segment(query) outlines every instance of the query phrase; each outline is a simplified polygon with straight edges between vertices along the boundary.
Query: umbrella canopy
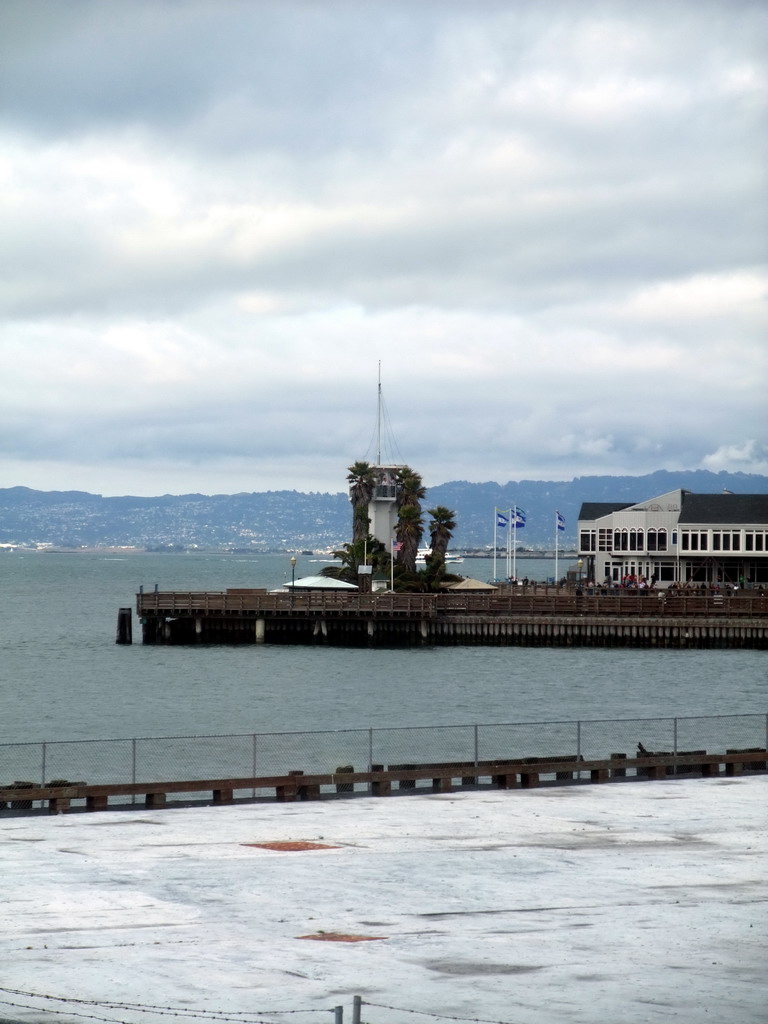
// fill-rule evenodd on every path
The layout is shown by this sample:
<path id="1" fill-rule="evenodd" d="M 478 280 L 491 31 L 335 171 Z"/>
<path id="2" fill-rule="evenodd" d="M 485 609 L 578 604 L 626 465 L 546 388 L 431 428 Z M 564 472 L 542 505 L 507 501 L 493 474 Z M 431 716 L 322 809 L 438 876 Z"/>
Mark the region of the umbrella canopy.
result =
<path id="1" fill-rule="evenodd" d="M 338 590 L 357 590 L 358 587 L 345 581 L 329 577 L 318 575 L 314 575 L 298 579 L 293 583 L 285 583 L 284 587 L 288 589 Z"/>
<path id="2" fill-rule="evenodd" d="M 446 584 L 444 589 L 452 591 L 474 591 L 497 590 L 498 588 L 492 585 L 473 578 L 465 578 L 460 581 L 455 583 Z"/>

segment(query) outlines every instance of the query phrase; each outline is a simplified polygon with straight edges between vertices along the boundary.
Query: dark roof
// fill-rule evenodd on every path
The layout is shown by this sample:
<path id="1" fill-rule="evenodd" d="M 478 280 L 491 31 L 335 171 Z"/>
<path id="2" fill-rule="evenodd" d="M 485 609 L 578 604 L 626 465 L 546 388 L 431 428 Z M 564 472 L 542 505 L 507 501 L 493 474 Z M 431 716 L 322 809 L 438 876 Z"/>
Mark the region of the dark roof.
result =
<path id="1" fill-rule="evenodd" d="M 724 524 L 768 524 L 768 494 L 695 494 L 684 491 L 679 524 L 703 524 L 707 523 Z"/>
<path id="2" fill-rule="evenodd" d="M 582 504 L 579 515 L 579 520 L 595 520 L 626 508 L 632 507 L 637 502 L 586 502 Z"/>

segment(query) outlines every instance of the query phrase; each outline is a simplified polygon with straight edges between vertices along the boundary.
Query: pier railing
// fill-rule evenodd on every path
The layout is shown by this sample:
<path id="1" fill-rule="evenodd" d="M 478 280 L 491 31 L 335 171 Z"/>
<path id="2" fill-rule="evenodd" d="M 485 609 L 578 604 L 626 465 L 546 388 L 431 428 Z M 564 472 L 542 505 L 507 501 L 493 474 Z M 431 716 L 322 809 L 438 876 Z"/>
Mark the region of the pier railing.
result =
<path id="1" fill-rule="evenodd" d="M 630 759 L 643 751 L 662 752 L 674 760 L 702 752 L 737 751 L 768 748 L 768 713 L 723 716 L 469 724 L 437 726 L 195 736 L 183 736 L 0 744 L 0 788 L 21 781 L 44 786 L 55 780 L 93 784 L 141 783 L 161 779 L 169 781 L 283 775 L 294 770 L 310 774 L 332 773 L 344 768 L 369 772 L 379 765 L 399 767 L 459 762 L 470 765 L 508 759 L 531 758 L 600 759 L 626 754 Z"/>
<path id="2" fill-rule="evenodd" d="M 256 615 L 351 615 L 377 617 L 410 617 L 426 619 L 455 614 L 556 616 L 567 615 L 654 617 L 716 616 L 724 619 L 768 617 L 768 596 L 747 591 L 729 595 L 718 593 L 624 590 L 601 588 L 564 589 L 553 587 L 518 587 L 499 591 L 428 594 L 355 594 L 320 591 L 285 593 L 266 593 L 262 591 L 236 590 L 220 592 L 191 592 L 157 591 L 137 594 L 137 615 L 251 614 Z"/>

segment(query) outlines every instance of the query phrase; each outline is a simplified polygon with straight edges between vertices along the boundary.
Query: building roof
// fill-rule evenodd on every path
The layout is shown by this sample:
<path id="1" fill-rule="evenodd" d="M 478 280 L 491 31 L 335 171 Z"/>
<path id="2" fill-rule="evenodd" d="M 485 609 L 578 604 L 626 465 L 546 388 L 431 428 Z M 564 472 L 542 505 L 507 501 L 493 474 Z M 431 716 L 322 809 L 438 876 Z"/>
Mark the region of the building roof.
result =
<path id="1" fill-rule="evenodd" d="M 637 502 L 586 502 L 582 504 L 579 515 L 579 520 L 595 520 L 626 508 L 631 508 Z"/>
<path id="2" fill-rule="evenodd" d="M 695 494 L 688 492 L 683 492 L 682 506 L 678 522 L 682 524 L 768 524 L 768 494 Z"/>
<path id="3" fill-rule="evenodd" d="M 695 494 L 686 490 L 681 490 L 681 509 L 678 521 L 681 525 L 688 524 L 768 524 L 768 494 L 735 494 L 729 493 L 707 494 Z M 594 521 L 622 510 L 633 508 L 638 502 L 584 502 L 580 509 L 579 520 Z"/>

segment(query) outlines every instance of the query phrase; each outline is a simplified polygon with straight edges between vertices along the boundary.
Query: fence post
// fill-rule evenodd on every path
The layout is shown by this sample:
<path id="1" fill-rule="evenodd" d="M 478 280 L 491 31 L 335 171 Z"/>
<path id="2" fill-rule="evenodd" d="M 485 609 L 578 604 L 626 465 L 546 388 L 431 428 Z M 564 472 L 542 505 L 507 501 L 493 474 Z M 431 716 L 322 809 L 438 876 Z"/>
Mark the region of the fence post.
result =
<path id="1" fill-rule="evenodd" d="M 336 1006 L 334 1009 L 334 1024 L 343 1024 L 343 1006 Z"/>
<path id="2" fill-rule="evenodd" d="M 477 768 L 479 761 L 479 753 L 478 726 L 476 723 L 474 726 L 474 764 Z"/>
<path id="3" fill-rule="evenodd" d="M 137 739 L 133 737 L 132 741 L 132 779 L 131 777 L 132 784 L 135 784 L 137 780 Z M 135 804 L 136 800 L 136 794 L 133 792 L 130 803 Z"/>
<path id="4" fill-rule="evenodd" d="M 577 765 L 581 760 L 581 755 L 582 751 L 581 746 L 581 720 L 578 720 L 576 724 L 577 726 Z M 578 780 L 581 780 L 582 771 L 577 771 L 576 776 Z"/>
<path id="5" fill-rule="evenodd" d="M 352 1024 L 361 1024 L 361 1019 L 362 997 L 356 994 L 353 998 L 352 1020 Z"/>
<path id="6" fill-rule="evenodd" d="M 255 778 L 257 771 L 257 734 L 252 734 L 252 777 Z M 255 799 L 256 790 L 254 786 L 252 793 L 252 798 Z"/>
<path id="7" fill-rule="evenodd" d="M 368 772 L 372 772 L 373 768 L 373 728 L 369 727 L 368 732 Z M 369 794 L 372 793 L 372 783 L 368 783 L 368 790 Z"/>
<path id="8" fill-rule="evenodd" d="M 41 745 L 42 748 L 41 753 L 41 785 L 45 786 L 46 765 L 47 749 L 47 745 L 45 741 Z"/>
<path id="9" fill-rule="evenodd" d="M 673 720 L 673 756 L 674 760 L 673 765 L 673 774 L 677 776 L 678 737 L 678 719 L 676 716 Z"/>

